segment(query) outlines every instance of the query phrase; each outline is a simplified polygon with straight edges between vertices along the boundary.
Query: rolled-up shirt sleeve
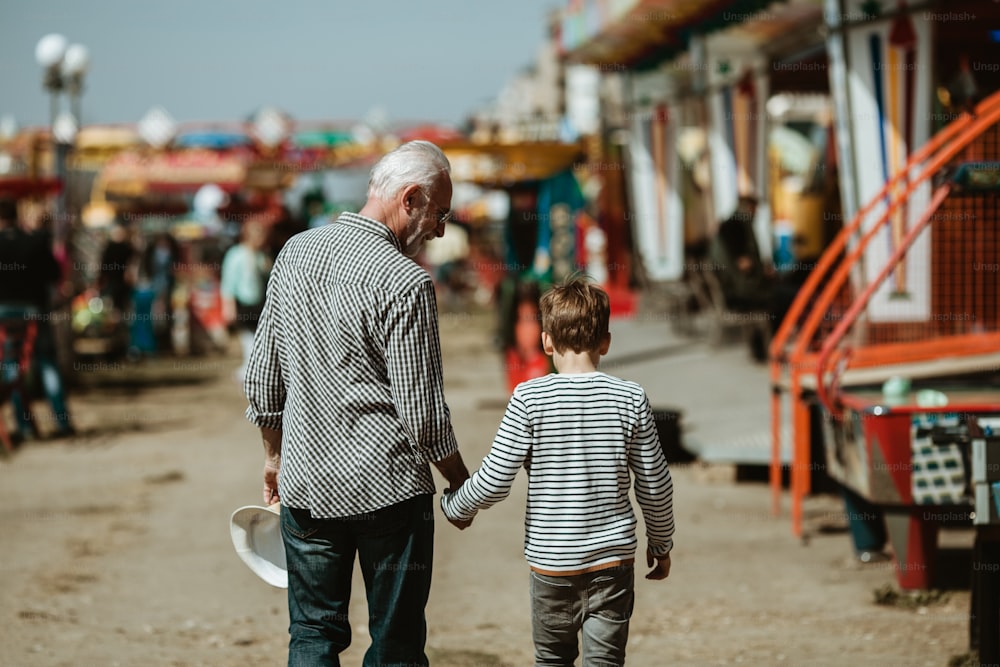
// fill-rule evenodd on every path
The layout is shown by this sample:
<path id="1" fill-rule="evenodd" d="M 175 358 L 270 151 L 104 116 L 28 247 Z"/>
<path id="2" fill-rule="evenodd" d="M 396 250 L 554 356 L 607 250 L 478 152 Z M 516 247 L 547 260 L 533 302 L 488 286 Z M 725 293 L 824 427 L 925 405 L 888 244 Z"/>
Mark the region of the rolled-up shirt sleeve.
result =
<path id="1" fill-rule="evenodd" d="M 432 284 L 428 281 L 420 284 L 393 305 L 389 312 L 386 330 L 386 359 L 390 386 L 399 417 L 409 434 L 415 453 L 420 460 L 435 462 L 442 460 L 458 451 L 458 446 L 451 422 L 449 409 L 445 400 L 436 302 Z"/>
<path id="2" fill-rule="evenodd" d="M 279 354 L 277 330 L 279 323 L 277 313 L 280 307 L 281 279 L 277 262 L 269 280 L 264 307 L 259 319 L 252 350 L 245 373 L 244 391 L 249 403 L 244 416 L 256 426 L 280 430 L 286 399 L 286 391 Z"/>

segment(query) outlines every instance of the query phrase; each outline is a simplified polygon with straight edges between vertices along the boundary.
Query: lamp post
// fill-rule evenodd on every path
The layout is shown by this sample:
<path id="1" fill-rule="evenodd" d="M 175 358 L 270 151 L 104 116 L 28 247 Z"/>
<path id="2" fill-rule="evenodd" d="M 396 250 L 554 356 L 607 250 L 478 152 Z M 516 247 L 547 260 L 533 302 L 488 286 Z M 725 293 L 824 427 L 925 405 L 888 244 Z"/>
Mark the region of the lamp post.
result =
<path id="1" fill-rule="evenodd" d="M 50 125 L 54 124 L 59 108 L 59 94 L 63 87 L 61 66 L 67 47 L 67 41 L 65 37 L 59 34 L 48 34 L 40 39 L 35 48 L 35 55 L 37 63 L 44 68 L 43 86 L 50 94 Z"/>
<path id="2" fill-rule="evenodd" d="M 70 103 L 70 110 L 78 125 L 83 126 L 81 103 L 84 76 L 89 66 L 89 51 L 85 46 L 78 44 L 72 44 L 67 48 L 62 61 L 62 68 L 63 81 L 69 95 Z"/>
<path id="3" fill-rule="evenodd" d="M 67 183 L 66 156 L 82 122 L 80 104 L 84 76 L 89 65 L 89 53 L 86 47 L 78 44 L 68 45 L 65 37 L 54 32 L 41 38 L 35 48 L 36 61 L 44 69 L 43 86 L 50 95 L 50 124 L 53 146 L 54 170 L 61 187 L 56 200 L 55 218 L 52 231 L 54 243 L 58 249 L 64 246 L 67 228 L 66 219 Z M 70 109 L 67 113 L 60 110 L 60 95 L 65 90 L 70 99 Z"/>

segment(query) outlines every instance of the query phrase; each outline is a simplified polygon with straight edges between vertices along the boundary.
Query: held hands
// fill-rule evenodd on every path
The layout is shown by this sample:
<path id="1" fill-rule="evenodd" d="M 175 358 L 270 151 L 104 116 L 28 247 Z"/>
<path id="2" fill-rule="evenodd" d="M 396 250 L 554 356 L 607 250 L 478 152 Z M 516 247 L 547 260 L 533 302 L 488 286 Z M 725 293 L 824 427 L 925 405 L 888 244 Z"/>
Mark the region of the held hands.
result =
<path id="1" fill-rule="evenodd" d="M 446 488 L 443 493 L 441 501 L 441 508 L 446 517 L 449 522 L 460 530 L 464 530 L 472 524 L 472 519 L 467 520 L 453 519 L 450 517 L 445 509 L 445 501 L 448 495 L 453 492 L 454 489 Z"/>
<path id="2" fill-rule="evenodd" d="M 671 560 L 669 554 L 662 558 L 655 558 L 649 548 L 647 548 L 646 556 L 647 566 L 654 568 L 644 577 L 649 580 L 659 580 L 666 579 L 669 575 L 671 567 Z M 653 567 L 655 561 L 657 564 Z"/>
<path id="3" fill-rule="evenodd" d="M 446 499 L 449 494 L 458 489 L 470 476 L 460 453 L 457 451 L 444 459 L 435 463 L 435 465 L 445 478 L 449 485 L 441 499 L 441 508 L 449 522 L 461 530 L 471 525 L 472 520 L 451 519 L 446 510 Z"/>

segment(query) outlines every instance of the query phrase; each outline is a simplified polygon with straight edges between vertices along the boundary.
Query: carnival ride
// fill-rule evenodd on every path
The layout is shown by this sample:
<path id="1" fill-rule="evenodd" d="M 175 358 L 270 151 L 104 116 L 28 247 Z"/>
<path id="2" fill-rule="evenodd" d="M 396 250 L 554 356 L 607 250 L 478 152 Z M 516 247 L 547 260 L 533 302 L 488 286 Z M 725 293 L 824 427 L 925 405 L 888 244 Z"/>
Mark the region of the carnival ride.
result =
<path id="1" fill-rule="evenodd" d="M 932 583 L 939 517 L 974 510 L 977 524 L 997 523 L 996 507 L 976 501 L 999 471 L 974 481 L 969 447 L 992 449 L 1000 444 L 993 433 L 1000 410 L 1000 388 L 993 380 L 1000 365 L 1000 274 L 995 270 L 1000 256 L 1000 94 L 995 94 L 939 132 L 911 158 L 836 237 L 804 285 L 771 344 L 772 416 L 771 483 L 774 513 L 780 512 L 782 396 L 787 394 L 792 405 L 791 520 L 794 534 L 802 534 L 803 506 L 814 465 L 810 430 L 811 406 L 823 407 L 825 467 L 834 479 L 885 510 L 901 587 L 928 588 Z M 888 253 L 883 243 L 898 215 L 916 201 L 924 188 L 924 208 Z M 913 388 L 898 395 L 882 393 L 885 382 Z"/>

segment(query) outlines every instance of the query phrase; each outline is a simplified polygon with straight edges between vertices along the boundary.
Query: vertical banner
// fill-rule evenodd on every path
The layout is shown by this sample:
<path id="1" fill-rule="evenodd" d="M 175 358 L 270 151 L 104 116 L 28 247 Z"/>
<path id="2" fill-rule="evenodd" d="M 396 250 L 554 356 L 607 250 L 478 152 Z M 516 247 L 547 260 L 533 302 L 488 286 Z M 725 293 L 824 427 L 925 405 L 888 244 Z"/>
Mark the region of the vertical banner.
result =
<path id="1" fill-rule="evenodd" d="M 714 89 L 708 96 L 709 122 L 708 131 L 714 207 L 719 221 L 728 218 L 736 209 L 739 196 L 746 195 L 761 198 L 761 155 L 764 149 L 761 133 L 761 120 L 765 112 L 765 99 L 758 89 L 758 78 L 753 74 L 755 55 L 751 53 L 731 53 L 724 51 L 724 43 L 719 43 L 719 51 L 709 52 L 709 83 Z"/>
<path id="2" fill-rule="evenodd" d="M 579 135 L 587 136 L 599 133 L 600 129 L 600 72 L 596 67 L 583 65 L 573 65 L 565 67 L 565 94 L 566 118 L 574 131 Z"/>
<path id="3" fill-rule="evenodd" d="M 737 184 L 740 195 L 759 196 L 757 191 L 760 181 L 759 165 L 757 158 L 761 146 L 758 122 L 762 114 L 761 102 L 752 73 L 748 70 L 736 85 L 732 89 L 732 145 L 737 171 Z"/>
<path id="4" fill-rule="evenodd" d="M 912 153 L 929 139 L 932 90 L 932 46 L 930 21 L 915 21 L 905 13 L 882 21 L 847 23 L 845 32 L 846 62 L 834 65 L 846 67 L 850 123 L 838 123 L 838 134 L 846 129 L 855 148 L 851 169 L 858 192 L 858 202 L 861 207 L 876 196 L 890 177 L 904 166 Z M 868 316 L 875 322 L 923 321 L 930 317 L 930 234 L 929 230 L 921 235 L 890 279 L 879 288 L 868 308 Z M 864 270 L 867 281 L 873 278 L 896 249 L 907 230 L 926 210 L 930 200 L 930 185 L 925 183 L 913 192 L 904 204 L 894 212 L 884 233 L 866 252 Z M 872 221 L 885 212 L 890 199 L 902 194 L 909 183 L 901 182 L 876 208 Z M 847 18 L 872 10 L 872 3 L 851 0 Z"/>
<path id="5" fill-rule="evenodd" d="M 716 223 L 729 217 L 736 210 L 739 191 L 739 181 L 735 155 L 733 150 L 732 109 L 733 92 L 731 86 L 725 86 L 709 95 L 708 106 L 709 115 L 708 132 L 708 145 L 710 157 L 711 183 L 713 198 L 713 205 L 717 218 Z"/>
<path id="6" fill-rule="evenodd" d="M 845 53 L 846 48 L 844 35 L 838 28 L 846 21 L 840 12 L 840 0 L 826 0 L 824 10 L 826 24 L 830 29 L 826 44 L 829 64 L 829 86 L 834 108 L 835 141 L 839 163 L 843 165 L 838 171 L 842 211 L 844 220 L 852 220 L 861 206 L 858 200 L 853 166 L 856 162 L 851 133 L 851 119 L 849 95 L 849 76 Z"/>
<path id="7" fill-rule="evenodd" d="M 739 196 L 752 196 L 760 202 L 752 225 L 763 257 L 768 258 L 772 249 L 770 213 L 763 187 L 766 162 L 766 144 L 765 140 L 767 77 L 753 73 L 757 55 L 750 53 L 729 53 L 724 51 L 725 43 L 719 42 L 719 51 L 710 53 L 710 83 L 714 89 L 708 96 L 708 143 L 711 162 L 713 206 L 716 214 L 716 225 L 736 212 Z"/>
<path id="8" fill-rule="evenodd" d="M 680 168 L 676 144 L 677 138 L 677 125 L 672 111 L 662 104 L 638 110 L 633 116 L 629 147 L 629 172 L 631 176 L 629 185 L 632 197 L 632 226 L 638 251 L 650 279 L 660 281 L 678 280 L 683 274 L 684 235 L 682 206 L 678 188 Z"/>
<path id="9" fill-rule="evenodd" d="M 769 181 L 767 168 L 768 164 L 768 149 L 766 137 L 769 131 L 766 107 L 766 103 L 770 95 L 770 83 L 769 72 L 758 73 L 753 80 L 755 91 L 754 110 L 755 114 L 751 122 L 754 134 L 750 157 L 750 176 L 753 189 L 751 193 L 757 197 L 758 201 L 754 223 L 755 232 L 762 258 L 769 262 L 773 259 L 774 237 L 773 221 L 770 203 Z"/>

